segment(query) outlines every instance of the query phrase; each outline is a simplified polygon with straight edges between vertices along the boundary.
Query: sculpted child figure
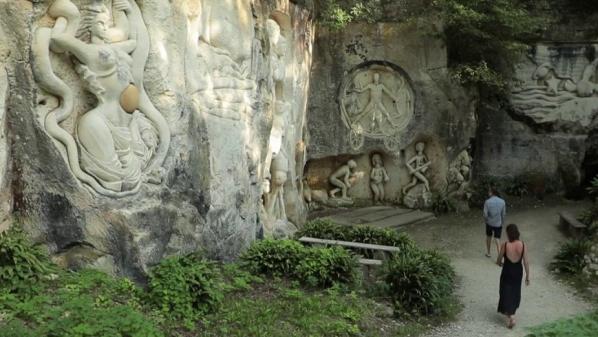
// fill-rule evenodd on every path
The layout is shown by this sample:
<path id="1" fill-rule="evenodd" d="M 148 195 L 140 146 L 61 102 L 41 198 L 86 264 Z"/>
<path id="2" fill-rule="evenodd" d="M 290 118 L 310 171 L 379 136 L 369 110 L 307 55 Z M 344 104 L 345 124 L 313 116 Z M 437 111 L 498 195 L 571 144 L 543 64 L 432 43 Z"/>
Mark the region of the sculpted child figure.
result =
<path id="1" fill-rule="evenodd" d="M 415 144 L 416 154 L 409 160 L 406 165 L 409 171 L 412 176 L 412 181 L 402 189 L 403 194 L 405 195 L 409 189 L 415 186 L 419 183 L 423 183 L 426 192 L 430 191 L 429 183 L 427 179 L 424 175 L 431 163 L 424 153 L 425 145 L 422 141 Z"/>
<path id="2" fill-rule="evenodd" d="M 384 183 L 389 181 L 390 179 L 385 168 L 384 168 L 382 159 L 379 154 L 374 154 L 372 157 L 372 168 L 370 176 L 370 186 L 374 194 L 374 202 L 381 202 L 385 199 Z"/>
<path id="3" fill-rule="evenodd" d="M 346 164 L 342 166 L 333 173 L 329 178 L 331 184 L 336 187 L 329 192 L 331 198 L 337 198 L 336 194 L 341 190 L 341 198 L 348 199 L 347 192 L 351 185 L 349 181 L 350 177 L 353 175 L 353 171 L 357 165 L 354 160 L 349 160 Z"/>

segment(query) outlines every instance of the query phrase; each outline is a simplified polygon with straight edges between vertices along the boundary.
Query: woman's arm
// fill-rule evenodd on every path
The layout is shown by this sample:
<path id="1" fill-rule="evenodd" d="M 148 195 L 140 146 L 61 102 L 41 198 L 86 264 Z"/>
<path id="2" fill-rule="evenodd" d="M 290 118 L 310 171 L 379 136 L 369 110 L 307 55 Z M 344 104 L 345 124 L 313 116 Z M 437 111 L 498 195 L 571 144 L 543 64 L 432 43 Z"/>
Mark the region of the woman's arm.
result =
<path id="1" fill-rule="evenodd" d="M 527 248 L 526 250 L 524 245 L 523 257 L 523 261 L 525 272 L 526 278 L 525 276 L 525 281 L 526 285 L 529 285 L 530 283 L 529 261 L 529 260 L 527 252 Z"/>
<path id="2" fill-rule="evenodd" d="M 53 35 L 51 39 L 51 43 L 56 45 L 61 49 L 69 52 L 75 56 L 81 63 L 88 65 L 92 62 L 94 62 L 97 57 L 97 49 L 92 45 L 87 44 L 69 35 L 62 33 L 64 34 L 59 34 Z"/>
<path id="3" fill-rule="evenodd" d="M 506 242 L 502 245 L 501 246 L 500 251 L 498 256 L 497 259 L 496 263 L 497 265 L 502 267 L 503 263 L 503 258 L 506 252 L 505 253 L 506 247 Z"/>

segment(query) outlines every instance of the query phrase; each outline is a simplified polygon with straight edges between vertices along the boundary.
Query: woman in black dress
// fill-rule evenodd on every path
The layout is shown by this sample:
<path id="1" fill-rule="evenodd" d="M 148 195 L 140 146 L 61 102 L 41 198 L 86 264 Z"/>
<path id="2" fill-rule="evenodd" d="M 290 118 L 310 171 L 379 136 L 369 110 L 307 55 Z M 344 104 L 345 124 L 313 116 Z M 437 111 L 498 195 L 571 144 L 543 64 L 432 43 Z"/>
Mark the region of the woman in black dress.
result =
<path id="1" fill-rule="evenodd" d="M 521 298 L 521 286 L 523 274 L 523 267 L 525 268 L 526 280 L 525 278 L 526 285 L 529 285 L 529 267 L 527 254 L 527 250 L 524 243 L 519 240 L 520 234 L 515 224 L 509 224 L 506 229 L 508 240 L 501 247 L 499 255 L 497 259 L 497 264 L 502 267 L 500 279 L 500 296 L 498 306 L 498 312 L 507 316 L 507 324 L 508 328 L 512 328 L 515 324 L 514 314 L 519 306 Z"/>

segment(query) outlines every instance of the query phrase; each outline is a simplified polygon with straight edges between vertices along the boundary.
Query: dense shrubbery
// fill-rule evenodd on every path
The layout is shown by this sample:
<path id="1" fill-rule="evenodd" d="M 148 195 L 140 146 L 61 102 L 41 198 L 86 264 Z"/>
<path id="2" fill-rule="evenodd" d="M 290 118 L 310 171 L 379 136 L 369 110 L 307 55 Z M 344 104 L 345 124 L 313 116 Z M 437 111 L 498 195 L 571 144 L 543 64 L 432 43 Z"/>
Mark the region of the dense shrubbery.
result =
<path id="1" fill-rule="evenodd" d="M 247 267 L 254 272 L 271 276 L 284 276 L 291 279 L 295 279 L 310 285 L 327 287 L 337 283 L 352 283 L 355 279 L 357 266 L 355 257 L 346 250 L 340 247 L 322 248 L 315 248 L 307 247 L 294 240 L 273 240 L 269 239 L 254 243 L 241 257 Z"/>
<path id="2" fill-rule="evenodd" d="M 295 237 L 298 238 L 305 236 L 323 239 L 338 240 L 353 242 L 392 246 L 398 247 L 402 249 L 409 249 L 416 246 L 414 241 L 406 235 L 390 229 L 381 229 L 368 226 L 349 226 L 339 225 L 327 219 L 319 219 L 308 222 L 301 230 L 296 233 Z M 368 250 L 360 249 L 354 249 L 352 250 L 366 257 L 373 257 L 373 252 Z"/>
<path id="3" fill-rule="evenodd" d="M 377 244 L 400 247 L 400 251 L 385 263 L 381 274 L 384 281 L 387 293 L 393 300 L 397 314 L 411 314 L 415 315 L 428 314 L 442 314 L 445 310 L 453 292 L 455 273 L 447 257 L 437 252 L 419 249 L 409 237 L 392 230 L 386 230 L 363 226 L 353 227 L 338 225 L 329 220 L 320 219 L 308 223 L 296 236 L 306 236 L 327 239 L 332 239 Z"/>
<path id="4" fill-rule="evenodd" d="M 561 245 L 561 246 L 551 265 L 551 266 L 555 271 L 566 274 L 580 274 L 586 265 L 585 259 L 585 255 L 589 253 L 591 246 L 591 242 L 588 240 L 570 240 Z"/>
<path id="5" fill-rule="evenodd" d="M 22 232 L 13 230 L 3 235 L 0 242 L 3 255 L 8 252 L 25 257 L 19 260 L 19 267 L 28 272 L 9 272 L 17 278 L 9 279 L 4 275 L 3 286 L 0 290 L 0 335 L 9 337 L 24 336 L 38 337 L 45 336 L 113 336 L 150 337 L 173 336 L 202 324 L 214 331 L 226 331 L 226 327 L 216 328 L 204 319 L 213 316 L 217 320 L 244 314 L 248 308 L 233 305 L 221 310 L 222 299 L 233 292 L 237 295 L 262 281 L 250 272 L 284 277 L 283 283 L 327 288 L 331 292 L 324 296 L 310 296 L 293 310 L 315 310 L 320 298 L 333 307 L 338 307 L 341 313 L 330 313 L 330 319 L 339 324 L 336 328 L 326 325 L 332 331 L 360 331 L 356 323 L 366 311 L 355 311 L 355 317 L 337 315 L 351 315 L 349 303 L 354 294 L 337 295 L 338 289 L 345 289 L 357 280 L 358 269 L 356 257 L 349 251 L 340 247 L 312 248 L 293 240 L 267 240 L 255 242 L 242 257 L 244 271 L 238 264 L 221 265 L 208 260 L 197 254 L 167 258 L 151 270 L 146 292 L 127 279 L 112 277 L 100 272 L 89 270 L 74 272 L 63 271 L 52 265 L 42 252 L 31 246 Z M 447 260 L 439 254 L 418 249 L 412 240 L 395 232 L 363 227 L 341 229 L 334 224 L 325 221 L 309 225 L 309 231 L 330 233 L 330 238 L 335 239 L 332 233 L 344 233 L 344 239 L 353 238 L 357 241 L 391 245 L 402 247 L 401 253 L 388 262 L 383 280 L 388 284 L 382 287 L 390 292 L 385 295 L 394 299 L 397 313 L 435 314 L 442 311 L 442 301 L 450 296 L 454 274 Z M 4 258 L 2 268 L 9 270 L 11 259 Z M 298 290 L 281 290 L 282 294 L 303 294 Z M 314 317 L 308 321 L 323 324 Z M 22 286 L 14 287 L 21 280 Z M 302 323 L 291 319 L 294 324 Z"/>
<path id="6" fill-rule="evenodd" d="M 453 292 L 455 274 L 447 258 L 436 252 L 416 250 L 408 252 L 397 254 L 384 265 L 384 278 L 398 314 L 426 315 L 431 314 L 441 314 L 446 309 L 446 305 Z"/>
<path id="7" fill-rule="evenodd" d="M 340 247 L 328 247 L 324 248 L 316 248 L 306 249 L 303 260 L 296 266 L 296 274 L 299 279 L 313 286 L 329 287 L 337 283 L 349 284 L 356 280 L 357 262 L 354 256 L 348 251 Z"/>
<path id="8" fill-rule="evenodd" d="M 265 240 L 254 242 L 246 252 L 241 255 L 241 259 L 250 270 L 256 273 L 274 276 L 290 276 L 294 274 L 297 266 L 305 256 L 306 248 L 299 242 L 292 240 L 283 240 L 265 239 Z"/>
<path id="9" fill-rule="evenodd" d="M 141 290 L 126 279 L 116 279 L 97 271 L 85 270 L 77 273 L 60 272 L 54 279 L 38 283 L 35 288 L 28 291 L 22 288 L 19 293 L 11 293 L 6 290 L 0 290 L 0 313 L 4 326 L 0 325 L 0 335 L 8 337 L 77 336 L 111 337 L 115 336 L 156 337 L 164 335 L 141 309 Z"/>
<path id="10" fill-rule="evenodd" d="M 164 260 L 151 271 L 147 297 L 150 303 L 159 309 L 163 316 L 170 320 L 182 320 L 187 328 L 192 328 L 195 322 L 203 315 L 215 309 L 224 297 L 223 291 L 224 287 L 219 270 L 214 263 L 205 259 L 196 253 L 191 255 L 171 257 Z"/>
<path id="11" fill-rule="evenodd" d="M 14 291 L 22 287 L 28 287 L 34 282 L 49 276 L 52 268 L 47 257 L 42 251 L 27 240 L 25 235 L 20 227 L 14 226 L 8 230 L 0 233 L 0 287 Z"/>

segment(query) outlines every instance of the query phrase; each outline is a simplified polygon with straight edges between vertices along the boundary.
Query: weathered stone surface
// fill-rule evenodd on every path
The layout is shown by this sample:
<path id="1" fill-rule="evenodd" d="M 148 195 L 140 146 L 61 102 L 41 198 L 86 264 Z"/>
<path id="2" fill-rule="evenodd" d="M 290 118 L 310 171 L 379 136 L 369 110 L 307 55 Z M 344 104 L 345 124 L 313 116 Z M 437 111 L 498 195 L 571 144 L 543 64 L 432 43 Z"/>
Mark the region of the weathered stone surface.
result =
<path id="1" fill-rule="evenodd" d="M 587 135 L 581 134 L 558 132 L 550 132 L 516 119 L 505 110 L 489 105 L 484 105 L 479 112 L 480 120 L 475 147 L 475 175 L 496 177 L 500 178 L 521 177 L 531 184 L 532 193 L 543 194 L 551 190 L 556 191 L 562 190 L 571 195 L 579 194 L 580 185 L 584 180 L 583 163 L 586 155 Z"/>
<path id="2" fill-rule="evenodd" d="M 210 258 L 232 259 L 255 239 L 260 227 L 261 181 L 270 173 L 272 138 L 279 143 L 276 150 L 286 153 L 288 172 L 278 195 L 286 205 L 287 219 L 300 226 L 305 220 L 307 211 L 299 188 L 305 161 L 304 131 L 313 33 L 310 11 L 287 1 L 97 0 L 48 0 L 40 1 L 0 1 L 0 223 L 10 222 L 13 213 L 37 241 L 46 243 L 57 261 L 70 268 L 90 265 L 141 280 L 148 268 L 165 256 L 203 249 Z M 276 23 L 282 43 L 273 43 L 274 36 L 267 29 Z M 287 70 L 279 78 L 276 67 Z M 284 233 L 292 233 L 292 226 L 285 226 Z"/>
<path id="3" fill-rule="evenodd" d="M 361 177 L 354 182 L 349 192 L 350 197 L 357 200 L 374 200 L 369 177 L 372 167 L 370 157 L 376 153 L 381 156 L 390 179 L 384 186 L 386 200 L 402 203 L 401 189 L 411 180 L 406 163 L 414 154 L 414 143 L 425 142 L 427 155 L 433 163 L 426 174 L 433 191 L 445 188 L 449 162 L 468 146 L 476 130 L 475 98 L 451 80 L 447 70 L 446 48 L 441 40 L 423 32 L 425 30 L 442 30 L 441 26 L 418 27 L 423 23 L 413 20 L 406 23 L 351 24 L 342 31 L 319 30 L 316 38 L 308 114 L 309 145 L 308 150 L 307 180 L 312 190 L 331 188 L 324 179 L 342 162 L 353 158 L 357 163 L 357 175 Z"/>

